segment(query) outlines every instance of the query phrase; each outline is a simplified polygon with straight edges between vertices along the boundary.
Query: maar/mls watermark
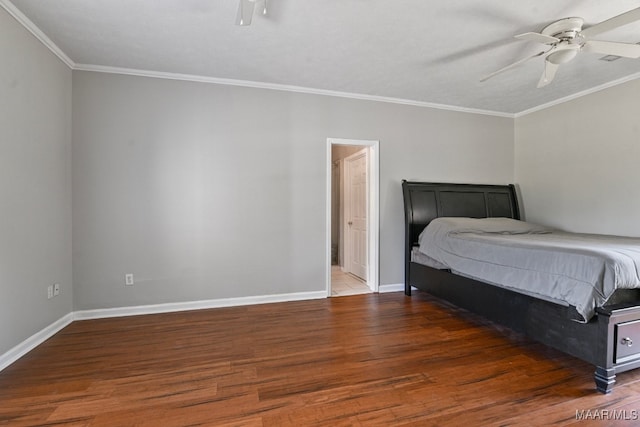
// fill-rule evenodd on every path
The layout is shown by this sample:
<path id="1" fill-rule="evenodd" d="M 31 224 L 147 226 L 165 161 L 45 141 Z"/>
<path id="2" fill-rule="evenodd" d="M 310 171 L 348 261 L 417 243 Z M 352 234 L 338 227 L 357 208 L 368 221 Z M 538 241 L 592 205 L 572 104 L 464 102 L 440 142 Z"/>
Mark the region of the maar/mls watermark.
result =
<path id="1" fill-rule="evenodd" d="M 640 420 L 640 411 L 633 409 L 634 410 L 616 409 L 596 409 L 592 410 L 586 409 L 588 410 L 576 410 L 576 420 L 580 421 L 583 420 L 596 420 L 613 421 L 615 420 L 628 421 Z"/>

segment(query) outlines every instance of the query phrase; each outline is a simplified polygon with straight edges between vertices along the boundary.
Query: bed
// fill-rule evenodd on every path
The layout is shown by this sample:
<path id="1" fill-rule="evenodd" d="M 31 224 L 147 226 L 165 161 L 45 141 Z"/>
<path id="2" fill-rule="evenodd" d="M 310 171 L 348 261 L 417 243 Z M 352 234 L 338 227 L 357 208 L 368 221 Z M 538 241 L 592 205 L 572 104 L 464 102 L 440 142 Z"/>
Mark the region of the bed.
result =
<path id="1" fill-rule="evenodd" d="M 411 296 L 412 286 L 524 334 L 537 341 L 581 359 L 595 366 L 594 378 L 598 392 L 608 393 L 613 389 L 617 374 L 640 367 L 640 289 L 616 289 L 598 300 L 593 308 L 541 296 L 536 293 L 489 281 L 480 280 L 439 262 L 424 262 L 415 254 L 421 234 L 435 218 L 488 218 L 520 220 L 520 213 L 514 185 L 488 185 L 431 183 L 402 181 L 405 215 L 405 294 Z M 439 219 L 434 224 L 445 221 Z"/>

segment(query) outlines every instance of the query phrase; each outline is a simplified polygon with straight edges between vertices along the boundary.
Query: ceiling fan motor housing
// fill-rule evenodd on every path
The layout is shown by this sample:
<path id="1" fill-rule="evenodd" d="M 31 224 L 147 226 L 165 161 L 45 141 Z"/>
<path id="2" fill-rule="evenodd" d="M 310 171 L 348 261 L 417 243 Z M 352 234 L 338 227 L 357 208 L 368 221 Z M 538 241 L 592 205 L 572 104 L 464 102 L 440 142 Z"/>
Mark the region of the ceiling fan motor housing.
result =
<path id="1" fill-rule="evenodd" d="M 542 34 L 554 37 L 560 40 L 556 45 L 556 50 L 547 56 L 546 60 L 554 64 L 558 65 L 566 63 L 575 58 L 579 50 L 584 45 L 584 40 L 580 35 L 584 21 L 581 17 L 570 17 L 552 23 L 544 28 L 541 32 Z"/>
<path id="2" fill-rule="evenodd" d="M 582 38 L 578 36 L 582 30 L 582 27 L 584 23 L 584 19 L 577 17 L 571 17 L 569 18 L 561 19 L 546 26 L 541 32 L 542 34 L 558 38 L 562 41 L 572 42 Z"/>

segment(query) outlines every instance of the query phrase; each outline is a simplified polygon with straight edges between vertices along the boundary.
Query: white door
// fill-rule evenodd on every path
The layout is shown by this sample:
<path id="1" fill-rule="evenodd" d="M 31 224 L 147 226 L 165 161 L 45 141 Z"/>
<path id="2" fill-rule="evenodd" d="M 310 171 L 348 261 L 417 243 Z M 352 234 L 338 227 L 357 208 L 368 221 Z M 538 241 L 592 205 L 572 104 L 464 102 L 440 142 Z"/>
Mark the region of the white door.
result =
<path id="1" fill-rule="evenodd" d="M 346 260 L 346 270 L 366 281 L 368 268 L 367 232 L 368 202 L 367 168 L 368 170 L 367 153 L 366 148 L 345 159 L 345 196 L 346 238 L 345 244 Z"/>

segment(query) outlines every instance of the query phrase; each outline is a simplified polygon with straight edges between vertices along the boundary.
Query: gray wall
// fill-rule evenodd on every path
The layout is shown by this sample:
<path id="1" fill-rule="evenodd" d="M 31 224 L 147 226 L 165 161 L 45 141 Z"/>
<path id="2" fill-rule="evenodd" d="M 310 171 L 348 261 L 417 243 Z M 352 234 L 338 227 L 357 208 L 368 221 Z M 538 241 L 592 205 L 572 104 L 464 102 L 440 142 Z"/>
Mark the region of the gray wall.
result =
<path id="1" fill-rule="evenodd" d="M 400 105 L 276 91 L 76 71 L 73 78 L 73 266 L 75 310 L 146 304 L 325 290 L 325 228 L 326 138 L 380 140 L 381 161 L 380 198 L 380 277 L 382 285 L 403 282 L 403 215 L 400 180 L 406 178 L 446 181 L 503 183 L 513 181 L 513 120 L 509 119 Z M 123 275 L 134 272 L 136 285 L 124 287 Z"/>
<path id="2" fill-rule="evenodd" d="M 640 157 L 640 80 L 635 80 L 550 108 L 515 119 L 515 163 L 516 181 L 521 187 L 526 215 L 529 220 L 562 228 L 572 231 L 640 236 L 640 169 L 638 165 Z"/>
<path id="3" fill-rule="evenodd" d="M 640 79 L 514 120 L 384 103 L 246 88 L 84 72 L 72 72 L 0 8 L 0 291 L 0 355 L 72 310 L 324 290 L 325 276 L 325 158 L 327 137 L 381 140 L 380 229 L 381 285 L 403 282 L 401 179 L 462 182 L 519 183 L 527 219 L 572 230 L 640 236 L 637 160 L 640 156 L 639 136 Z M 56 282 L 62 284 L 62 295 L 47 301 L 45 287 Z M 122 278 L 127 271 L 135 274 L 136 285 L 125 288 Z"/>
<path id="4" fill-rule="evenodd" d="M 71 71 L 58 59 L 0 7 L 0 355 L 34 334 L 72 311 L 71 249 Z M 48 301 L 46 288 L 55 282 L 61 283 L 62 294 Z"/>

